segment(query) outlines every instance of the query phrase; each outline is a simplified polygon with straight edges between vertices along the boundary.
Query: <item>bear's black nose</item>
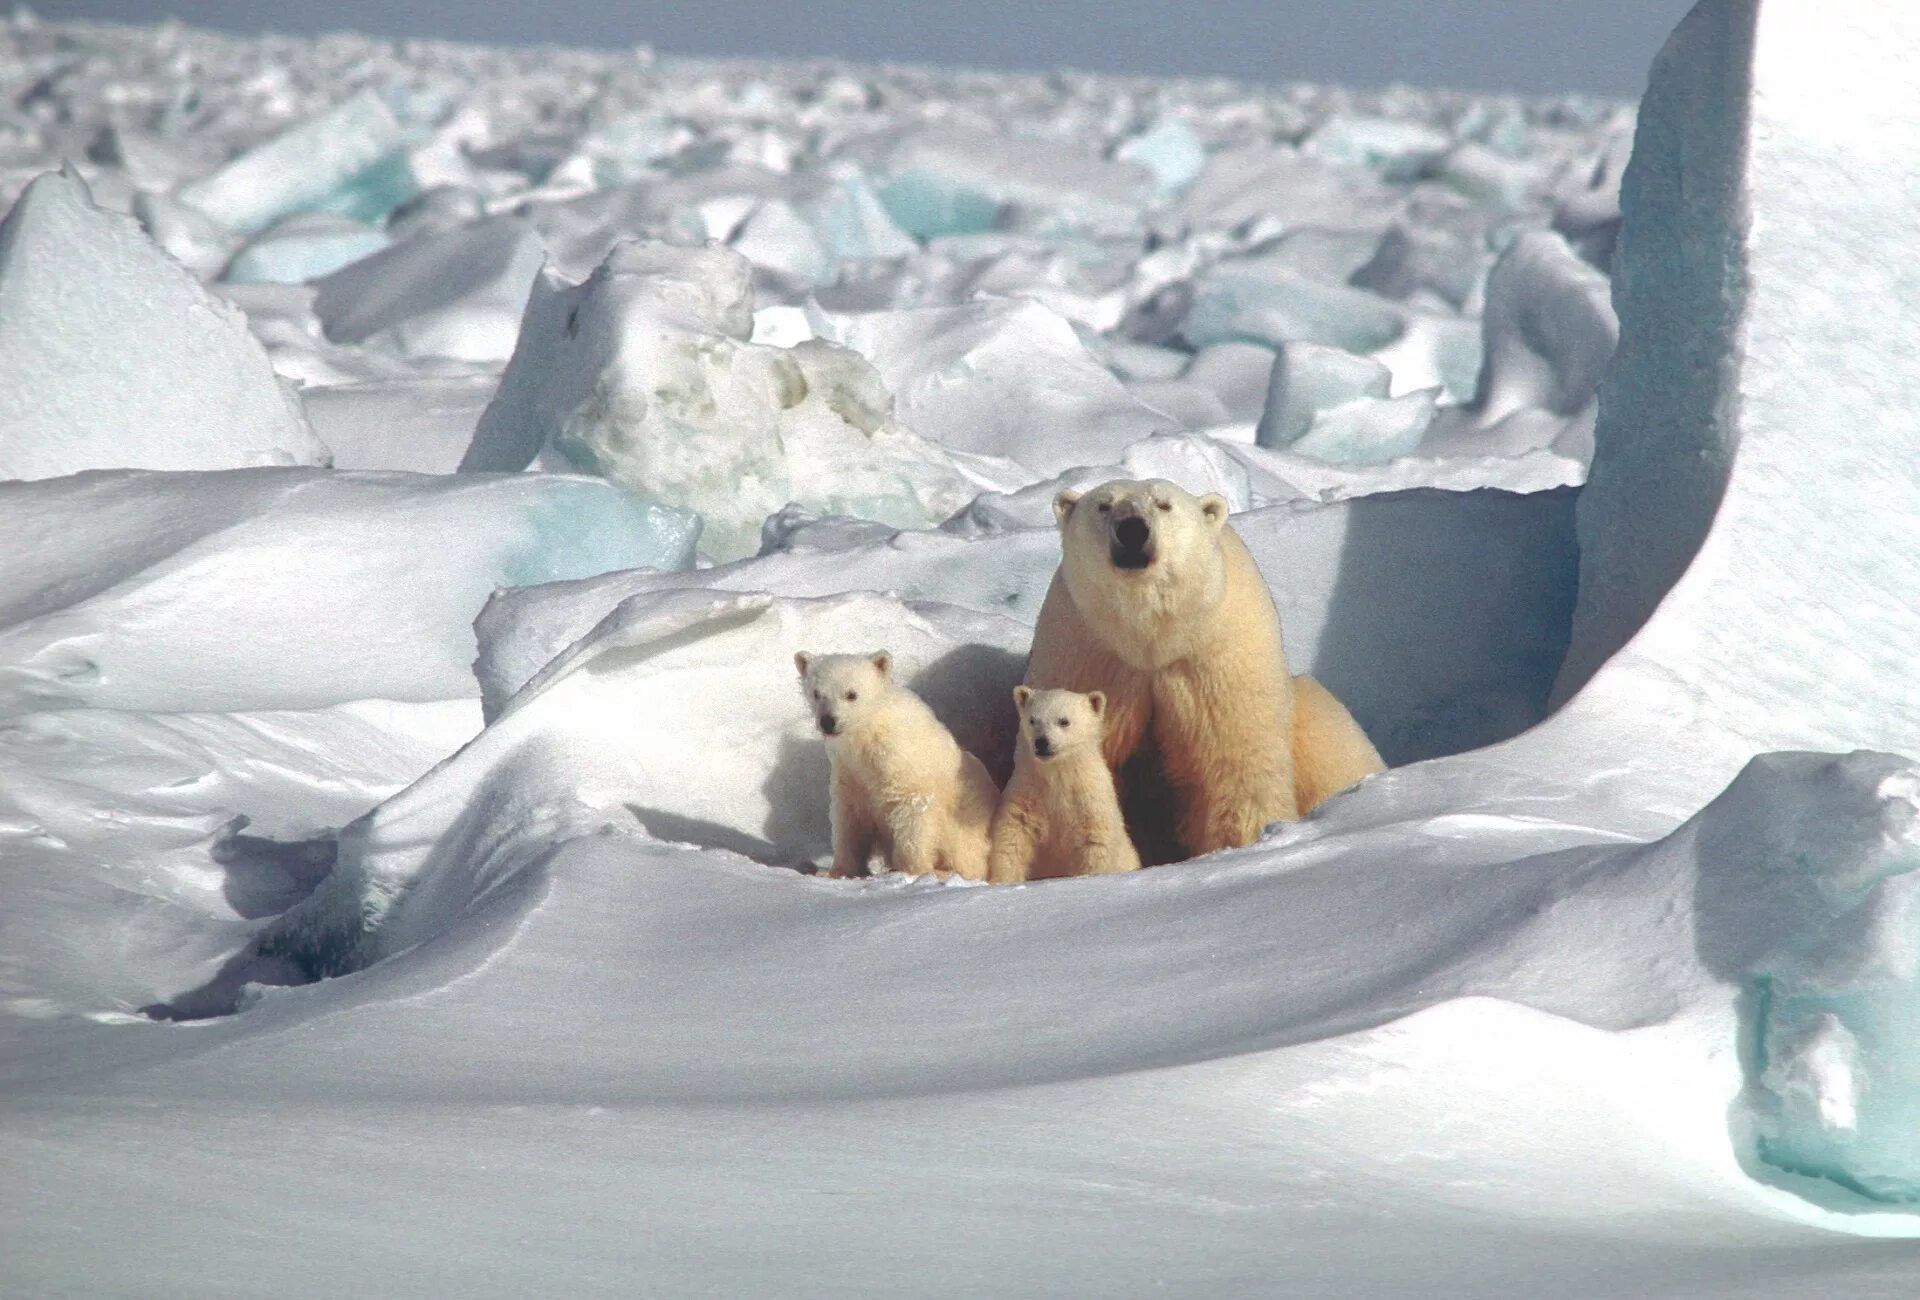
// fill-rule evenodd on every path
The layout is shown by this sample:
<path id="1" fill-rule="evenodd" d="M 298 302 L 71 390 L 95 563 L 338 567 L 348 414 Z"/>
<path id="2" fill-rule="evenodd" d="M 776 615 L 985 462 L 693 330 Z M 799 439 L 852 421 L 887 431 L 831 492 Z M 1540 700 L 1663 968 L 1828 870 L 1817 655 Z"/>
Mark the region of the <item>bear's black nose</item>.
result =
<path id="1" fill-rule="evenodd" d="M 1050 740 L 1043 736 L 1034 738 L 1033 745 L 1035 754 L 1040 757 L 1047 757 L 1051 755 L 1053 746 Z"/>
<path id="2" fill-rule="evenodd" d="M 1139 550 L 1144 548 L 1149 538 L 1149 528 L 1145 520 L 1135 517 L 1121 519 L 1114 527 L 1114 537 L 1121 546 L 1131 550 Z"/>
<path id="3" fill-rule="evenodd" d="M 822 715 L 818 721 L 819 728 L 825 734 L 831 736 L 837 734 L 838 728 L 837 721 L 829 715 Z"/>

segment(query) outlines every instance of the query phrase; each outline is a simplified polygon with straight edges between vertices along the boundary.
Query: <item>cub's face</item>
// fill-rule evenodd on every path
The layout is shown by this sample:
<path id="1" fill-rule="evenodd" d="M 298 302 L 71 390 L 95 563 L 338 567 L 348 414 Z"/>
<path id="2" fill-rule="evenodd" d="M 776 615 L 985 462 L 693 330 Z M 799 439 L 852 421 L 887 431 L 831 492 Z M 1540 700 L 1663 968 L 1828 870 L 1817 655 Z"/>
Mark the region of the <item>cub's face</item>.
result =
<path id="1" fill-rule="evenodd" d="M 820 732 L 827 737 L 839 736 L 856 727 L 877 707 L 890 685 L 891 658 L 886 650 L 862 655 L 796 653 L 794 662 L 800 674 L 802 690 Z"/>
<path id="2" fill-rule="evenodd" d="M 1080 693 L 1061 689 L 1035 690 L 1023 685 L 1013 689 L 1014 700 L 1019 711 L 1022 735 L 1035 758 L 1043 762 L 1090 745 L 1097 750 L 1101 743 L 1106 697 L 1102 692 Z"/>
<path id="3" fill-rule="evenodd" d="M 1056 495 L 1054 509 L 1066 553 L 1085 565 L 1096 563 L 1120 575 L 1148 576 L 1191 552 L 1197 540 L 1212 548 L 1228 517 L 1228 501 L 1216 494 L 1196 497 L 1167 480 L 1155 479 L 1146 481 L 1114 480 L 1083 493 L 1067 490 Z"/>

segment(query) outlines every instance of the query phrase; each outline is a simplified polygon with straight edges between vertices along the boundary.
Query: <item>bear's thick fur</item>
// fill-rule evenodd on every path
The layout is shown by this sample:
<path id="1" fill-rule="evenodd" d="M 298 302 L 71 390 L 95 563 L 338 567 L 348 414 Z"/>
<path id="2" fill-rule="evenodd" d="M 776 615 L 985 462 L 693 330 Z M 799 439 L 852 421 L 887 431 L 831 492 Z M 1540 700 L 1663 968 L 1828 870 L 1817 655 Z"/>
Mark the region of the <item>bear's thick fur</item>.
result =
<path id="1" fill-rule="evenodd" d="M 1124 823 L 1114 782 L 1101 750 L 1105 697 L 1099 692 L 1084 694 L 1063 690 L 1036 691 L 1021 685 L 1012 692 L 1020 715 L 1020 741 L 1012 777 L 994 820 L 988 879 L 996 883 L 1019 883 L 1030 879 L 1114 873 L 1138 869 L 1142 864 Z"/>
<path id="2" fill-rule="evenodd" d="M 1170 482 L 1118 480 L 1082 493 L 1062 491 L 1054 503 L 1064 553 L 1038 619 L 1025 682 L 1031 687 L 1105 693 L 1104 755 L 1117 778 L 1136 843 L 1147 862 L 1166 861 L 1252 843 L 1269 822 L 1294 819 L 1332 794 L 1385 766 L 1346 708 L 1315 680 L 1289 674 L 1276 606 L 1246 546 L 1227 523 L 1228 503 L 1216 494 L 1197 498 Z"/>
<path id="3" fill-rule="evenodd" d="M 973 880 L 986 879 L 989 836 L 999 792 L 979 759 L 963 749 L 918 695 L 891 680 L 891 656 L 882 651 L 868 655 L 794 655 L 804 695 L 825 741 L 831 768 L 833 877 L 864 876 L 876 848 L 889 869 L 908 874 L 949 873 Z"/>

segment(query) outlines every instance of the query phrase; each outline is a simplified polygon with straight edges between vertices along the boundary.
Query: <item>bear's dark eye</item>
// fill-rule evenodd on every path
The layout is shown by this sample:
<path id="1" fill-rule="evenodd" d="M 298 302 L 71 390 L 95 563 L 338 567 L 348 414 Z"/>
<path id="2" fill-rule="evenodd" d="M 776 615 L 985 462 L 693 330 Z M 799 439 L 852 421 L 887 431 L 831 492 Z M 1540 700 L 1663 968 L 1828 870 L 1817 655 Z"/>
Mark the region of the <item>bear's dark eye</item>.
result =
<path id="1" fill-rule="evenodd" d="M 1158 509 L 1162 511 L 1171 511 L 1172 505 L 1170 501 L 1161 501 L 1156 503 Z"/>
<path id="2" fill-rule="evenodd" d="M 857 700 L 857 692 L 853 691 L 848 691 L 845 695 L 845 701 L 852 702 Z"/>
<path id="3" fill-rule="evenodd" d="M 1063 729 L 1071 727 L 1070 721 L 1064 717 L 1057 720 L 1057 724 Z"/>
<path id="4" fill-rule="evenodd" d="M 1110 511 L 1111 507 L 1110 503 L 1106 502 L 1100 502 L 1097 507 L 1098 511 L 1102 513 L 1106 513 Z"/>

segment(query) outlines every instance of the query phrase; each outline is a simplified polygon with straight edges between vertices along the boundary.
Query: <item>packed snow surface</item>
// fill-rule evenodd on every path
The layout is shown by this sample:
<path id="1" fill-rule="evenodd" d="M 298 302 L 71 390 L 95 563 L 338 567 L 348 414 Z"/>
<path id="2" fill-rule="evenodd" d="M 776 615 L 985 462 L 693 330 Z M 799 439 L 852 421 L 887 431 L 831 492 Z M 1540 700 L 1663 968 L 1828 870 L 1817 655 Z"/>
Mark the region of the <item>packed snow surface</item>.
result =
<path id="1" fill-rule="evenodd" d="M 1441 93 L 672 60 L 652 55 L 288 39 L 7 20 L 0 35 L 0 844 L 0 1291 L 29 1295 L 469 1294 L 1912 1297 L 1920 1281 L 1920 785 L 1912 395 L 1920 390 L 1920 285 L 1911 283 L 1920 14 L 1866 0 L 1704 0 L 1667 45 L 1641 107 Z M 1280 608 L 1291 662 L 1340 694 L 1393 767 L 1247 848 L 1128 875 L 1003 887 L 815 876 L 830 847 L 825 753 L 796 692 L 792 653 L 891 650 L 898 673 L 1003 780 L 1030 631 L 1059 555 L 1053 496 L 1123 476 L 1221 494 Z"/>

